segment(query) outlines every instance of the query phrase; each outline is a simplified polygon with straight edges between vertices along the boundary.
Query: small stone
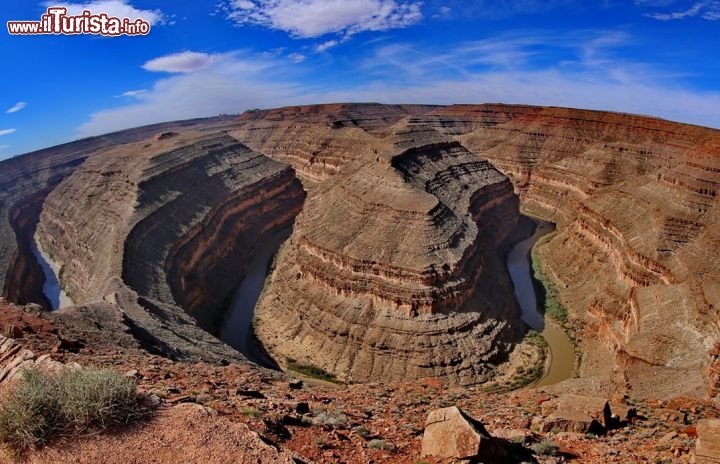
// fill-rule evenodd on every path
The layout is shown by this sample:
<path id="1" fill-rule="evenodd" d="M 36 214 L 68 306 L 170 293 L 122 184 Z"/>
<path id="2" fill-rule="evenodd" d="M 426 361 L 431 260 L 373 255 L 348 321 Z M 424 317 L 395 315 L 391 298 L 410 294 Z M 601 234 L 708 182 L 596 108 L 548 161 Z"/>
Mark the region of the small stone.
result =
<path id="1" fill-rule="evenodd" d="M 667 444 L 672 440 L 678 436 L 676 432 L 673 431 L 668 433 L 664 435 L 660 438 L 658 440 L 658 444 L 662 445 Z"/>
<path id="2" fill-rule="evenodd" d="M 676 423 L 687 424 L 687 413 L 682 411 L 673 410 L 669 409 L 659 408 L 653 410 L 654 417 L 659 420 L 670 423 Z"/>
<path id="3" fill-rule="evenodd" d="M 299 414 L 308 414 L 310 411 L 310 407 L 308 403 L 306 402 L 299 402 L 295 407 L 295 412 Z"/>
<path id="4" fill-rule="evenodd" d="M 257 390 L 249 390 L 239 389 L 235 392 L 238 396 L 242 396 L 247 398 L 264 399 L 267 397 L 261 392 Z"/>
<path id="5" fill-rule="evenodd" d="M 293 381 L 289 383 L 289 388 L 294 390 L 298 390 L 303 388 L 304 384 L 301 380 L 296 380 L 298 381 Z"/>

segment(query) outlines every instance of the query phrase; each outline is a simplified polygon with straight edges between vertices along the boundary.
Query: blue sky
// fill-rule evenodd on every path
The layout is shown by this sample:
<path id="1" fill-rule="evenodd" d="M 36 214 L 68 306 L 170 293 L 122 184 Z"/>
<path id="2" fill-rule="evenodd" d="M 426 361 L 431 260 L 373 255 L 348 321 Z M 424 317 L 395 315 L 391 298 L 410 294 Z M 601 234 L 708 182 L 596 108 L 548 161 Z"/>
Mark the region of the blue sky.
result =
<path id="1" fill-rule="evenodd" d="M 0 31 L 0 159 L 79 138 L 161 121 L 239 112 L 252 108 L 341 101 L 376 101 L 386 103 L 469 103 L 498 102 L 566 106 L 646 114 L 720 129 L 720 0 L 424 0 L 219 0 L 201 1 L 135 0 L 76 0 L 49 3 L 41 0 L 2 0 L 2 21 L 38 20 L 49 6 L 66 6 L 70 13 L 88 9 L 94 14 L 146 19 L 153 25 L 149 36 L 104 37 L 89 35 L 19 36 Z"/>

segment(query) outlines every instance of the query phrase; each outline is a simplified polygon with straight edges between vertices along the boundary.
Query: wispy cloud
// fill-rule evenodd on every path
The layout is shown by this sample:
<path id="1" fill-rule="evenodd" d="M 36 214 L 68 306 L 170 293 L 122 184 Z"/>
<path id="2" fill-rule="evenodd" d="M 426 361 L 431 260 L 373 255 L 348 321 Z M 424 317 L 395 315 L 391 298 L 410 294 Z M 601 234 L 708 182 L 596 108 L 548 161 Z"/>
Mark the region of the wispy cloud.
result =
<path id="1" fill-rule="evenodd" d="M 137 90 L 133 90 L 127 91 L 121 94 L 116 96 L 116 97 L 120 98 L 121 97 L 127 97 L 134 98 L 139 96 L 149 91 L 146 89 L 139 89 Z"/>
<path id="2" fill-rule="evenodd" d="M 364 31 L 381 31 L 406 27 L 422 20 L 421 2 L 413 1 L 397 0 L 231 0 L 224 5 L 227 17 L 238 25 L 257 25 L 287 32 L 297 38 L 313 38 L 333 33 L 349 35 Z"/>
<path id="3" fill-rule="evenodd" d="M 206 53 L 202 53 L 187 51 L 171 54 L 153 59 L 147 62 L 142 66 L 145 70 L 157 72 L 182 73 L 190 73 L 210 66 L 218 57 Z"/>
<path id="4" fill-rule="evenodd" d="M 294 63 L 300 63 L 306 60 L 306 56 L 304 54 L 298 53 L 289 53 L 288 58 Z"/>
<path id="5" fill-rule="evenodd" d="M 575 0 L 475 0 L 471 1 L 463 0 L 426 0 L 427 9 L 436 18 L 461 18 L 466 19 L 471 18 L 489 20 L 507 19 L 511 17 L 544 13 L 562 8 L 582 8 L 582 3 Z"/>
<path id="6" fill-rule="evenodd" d="M 152 25 L 161 24 L 165 21 L 166 17 L 160 10 L 156 9 L 152 10 L 140 9 L 133 6 L 129 0 L 92 0 L 94 1 L 78 2 L 80 3 L 47 1 L 43 3 L 47 7 L 55 6 L 67 8 L 69 15 L 78 15 L 82 14 L 83 10 L 88 10 L 95 14 L 106 13 L 109 17 L 127 18 L 131 20 L 142 19 L 146 21 Z"/>
<path id="7" fill-rule="evenodd" d="M 488 39 L 447 46 L 382 41 L 360 48 L 357 65 L 345 75 L 329 73 L 323 60 L 315 54 L 293 63 L 291 56 L 283 51 L 273 54 L 260 54 L 245 50 L 209 56 L 208 64 L 190 72 L 181 72 L 161 78 L 139 98 L 124 106 L 96 112 L 79 129 L 79 136 L 95 135 L 124 128 L 168 120 L 240 112 L 250 108 L 347 101 L 365 101 L 449 104 L 453 103 L 498 102 L 562 106 L 647 114 L 675 120 L 720 128 L 720 92 L 695 90 L 685 84 L 686 75 L 662 65 L 623 58 L 625 48 L 634 44 L 633 36 L 615 31 L 584 31 L 562 34 L 535 31 L 509 34 Z"/>
<path id="8" fill-rule="evenodd" d="M 697 2 L 688 8 L 683 10 L 670 12 L 656 12 L 644 14 L 646 16 L 662 21 L 680 20 L 686 18 L 699 17 L 708 20 L 720 20 L 720 1 L 714 0 L 708 0 L 706 1 Z M 665 6 L 663 5 L 652 5 L 655 6 Z"/>
<path id="9" fill-rule="evenodd" d="M 334 47 L 340 43 L 338 40 L 333 39 L 326 41 L 319 44 L 314 48 L 317 53 L 321 53 L 333 47 Z"/>
<path id="10" fill-rule="evenodd" d="M 22 110 L 28 106 L 29 105 L 25 102 L 22 101 L 17 103 L 5 112 L 9 114 L 18 112 Z"/>
<path id="11" fill-rule="evenodd" d="M 11 145 L 0 145 L 0 150 L 4 150 L 11 147 L 9 146 Z"/>
<path id="12" fill-rule="evenodd" d="M 8 135 L 13 133 L 16 132 L 16 129 L 12 128 L 10 129 L 6 129 L 0 130 L 0 136 Z"/>
<path id="13" fill-rule="evenodd" d="M 293 82 L 293 76 L 305 63 L 293 63 L 284 55 L 264 56 L 243 50 L 229 53 L 211 55 L 206 66 L 199 67 L 192 72 L 180 72 L 159 80 L 138 99 L 125 106 L 99 111 L 93 114 L 78 129 L 78 136 L 96 135 L 120 129 L 164 121 L 242 112 L 248 108 L 296 102 L 305 91 L 302 86 Z"/>

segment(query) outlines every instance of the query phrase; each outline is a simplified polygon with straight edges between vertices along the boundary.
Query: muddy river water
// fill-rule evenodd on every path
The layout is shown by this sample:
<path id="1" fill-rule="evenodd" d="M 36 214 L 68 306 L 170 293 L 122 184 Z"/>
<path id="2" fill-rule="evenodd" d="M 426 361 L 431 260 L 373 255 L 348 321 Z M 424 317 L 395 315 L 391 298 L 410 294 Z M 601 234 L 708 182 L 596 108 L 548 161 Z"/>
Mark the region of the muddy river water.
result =
<path id="1" fill-rule="evenodd" d="M 44 251 L 36 239 L 32 246 L 32 251 L 35 256 L 38 263 L 41 267 L 45 277 L 45 281 L 43 285 L 43 291 L 46 297 L 50 302 L 52 310 L 56 310 L 73 304 L 72 301 L 64 291 L 58 279 L 59 268 L 56 264 L 52 262 L 48 255 Z"/>
<path id="2" fill-rule="evenodd" d="M 542 313 L 538 309 L 538 303 L 531 275 L 531 251 L 536 242 L 545 235 L 553 231 L 554 227 L 550 223 L 537 221 L 538 225 L 532 236 L 514 245 L 507 257 L 507 267 L 513 283 L 516 297 L 522 312 L 522 318 L 529 326 L 541 334 L 548 344 L 550 355 L 549 365 L 546 369 L 545 375 L 535 386 L 551 385 L 572 377 L 574 369 L 575 357 L 572 343 L 567 335 L 558 324 L 552 321 L 547 321 Z"/>

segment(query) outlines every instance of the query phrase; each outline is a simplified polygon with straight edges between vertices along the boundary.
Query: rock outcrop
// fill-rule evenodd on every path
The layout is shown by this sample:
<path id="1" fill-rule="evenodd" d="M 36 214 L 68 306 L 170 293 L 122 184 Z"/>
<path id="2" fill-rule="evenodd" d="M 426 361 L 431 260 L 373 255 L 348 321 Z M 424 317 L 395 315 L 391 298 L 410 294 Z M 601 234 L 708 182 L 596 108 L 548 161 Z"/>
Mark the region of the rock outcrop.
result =
<path id="1" fill-rule="evenodd" d="M 519 217 L 517 199 L 508 180 L 487 162 L 477 158 L 456 141 L 447 141 L 432 129 L 398 127 L 385 143 L 386 149 L 368 160 L 361 158 L 312 192 L 292 234 L 276 260 L 276 268 L 256 310 L 256 335 L 281 362 L 285 357 L 316 366 L 348 381 L 370 381 L 437 376 L 462 385 L 491 380 L 496 365 L 502 362 L 523 328 L 501 257 Z"/>
<path id="2" fill-rule="evenodd" d="M 253 110 L 245 113 L 238 118 L 242 126 L 229 134 L 248 146 L 275 159 L 292 164 L 308 189 L 340 172 L 346 165 L 356 159 L 371 156 L 384 146 L 378 137 L 389 133 L 391 126 L 409 116 L 426 113 L 438 107 L 425 105 L 339 104 L 290 107 L 267 110 Z"/>
<path id="3" fill-rule="evenodd" d="M 428 456 L 466 460 L 482 459 L 484 462 L 489 460 L 495 462 L 506 453 L 493 440 L 488 432 L 481 423 L 473 419 L 456 407 L 449 407 L 431 411 L 428 415 L 425 426 L 422 443 L 422 455 Z"/>
<path id="4" fill-rule="evenodd" d="M 38 237 L 42 245 L 62 267 L 62 282 L 77 304 L 88 304 L 98 300 L 118 306 L 128 319 L 134 334 L 152 350 L 175 357 L 198 357 L 212 359 L 230 359 L 239 355 L 199 328 L 215 333 L 227 310 L 235 290 L 244 277 L 244 267 L 259 240 L 291 226 L 302 205 L 304 193 L 291 168 L 252 151 L 227 135 L 185 131 L 180 135 L 139 142 L 107 150 L 91 157 L 47 197 L 38 228 Z"/>
<path id="5" fill-rule="evenodd" d="M 600 435 L 604 434 L 613 426 L 612 413 L 609 401 L 600 397 L 592 397 L 570 394 L 566 394 L 542 404 L 542 411 L 545 418 L 541 428 L 542 432 L 560 432 L 589 433 Z"/>
<path id="6" fill-rule="evenodd" d="M 45 198 L 59 183 L 73 172 L 92 154 L 103 148 L 144 139 L 158 132 L 195 128 L 219 130 L 233 120 L 226 117 L 215 117 L 151 125 L 88 138 L 27 154 L 0 162 L 0 241 L 0 288 L 4 297 L 11 301 L 19 304 L 36 303 L 49 308 L 50 304 L 42 292 L 44 275 L 32 252 L 32 247 L 35 231 Z"/>
<path id="7" fill-rule="evenodd" d="M 695 454 L 695 464 L 708 464 L 720 462 L 720 419 L 708 419 L 699 421 L 697 428 L 697 436 Z"/>

